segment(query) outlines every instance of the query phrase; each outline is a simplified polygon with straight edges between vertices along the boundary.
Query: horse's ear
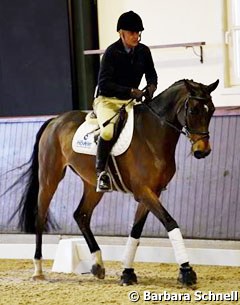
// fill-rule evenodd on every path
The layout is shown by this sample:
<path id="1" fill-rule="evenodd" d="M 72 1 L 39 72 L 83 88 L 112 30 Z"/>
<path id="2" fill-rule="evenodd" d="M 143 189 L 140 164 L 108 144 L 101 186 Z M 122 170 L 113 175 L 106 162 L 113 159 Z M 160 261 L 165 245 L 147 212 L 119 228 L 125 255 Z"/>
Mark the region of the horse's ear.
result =
<path id="1" fill-rule="evenodd" d="M 207 91 L 209 94 L 216 89 L 219 83 L 219 79 L 218 78 L 215 82 L 207 86 Z"/>
<path id="2" fill-rule="evenodd" d="M 184 79 L 184 82 L 187 89 L 190 93 L 192 96 L 193 94 L 193 89 L 192 89 L 190 81 L 186 79 Z"/>

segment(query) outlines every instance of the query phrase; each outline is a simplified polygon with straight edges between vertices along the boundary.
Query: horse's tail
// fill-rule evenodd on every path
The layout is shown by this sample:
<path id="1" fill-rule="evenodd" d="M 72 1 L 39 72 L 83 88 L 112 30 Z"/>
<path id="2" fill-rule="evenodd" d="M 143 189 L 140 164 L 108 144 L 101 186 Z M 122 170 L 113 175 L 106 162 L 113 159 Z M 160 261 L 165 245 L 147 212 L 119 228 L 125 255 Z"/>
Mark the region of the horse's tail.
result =
<path id="1" fill-rule="evenodd" d="M 29 161 L 27 162 L 28 168 L 14 184 L 11 188 L 15 185 L 20 182 L 24 179 L 26 183 L 25 189 L 19 204 L 17 208 L 11 217 L 9 221 L 11 221 L 15 216 L 15 215 L 19 213 L 20 217 L 18 225 L 21 230 L 27 233 L 36 233 L 36 217 L 38 209 L 38 203 L 39 181 L 38 175 L 39 165 L 38 155 L 39 149 L 39 142 L 42 135 L 44 131 L 50 122 L 54 118 L 51 118 L 45 122 L 41 127 L 37 133 L 32 155 Z"/>

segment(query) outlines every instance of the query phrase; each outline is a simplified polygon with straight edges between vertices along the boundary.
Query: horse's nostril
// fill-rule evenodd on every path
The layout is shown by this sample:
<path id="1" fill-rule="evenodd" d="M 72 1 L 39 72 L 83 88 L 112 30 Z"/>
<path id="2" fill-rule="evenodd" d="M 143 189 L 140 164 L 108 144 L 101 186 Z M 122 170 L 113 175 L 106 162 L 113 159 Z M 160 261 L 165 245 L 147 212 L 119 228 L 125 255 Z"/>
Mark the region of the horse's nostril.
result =
<path id="1" fill-rule="evenodd" d="M 204 158 L 208 156 L 210 154 L 211 150 L 203 151 L 197 150 L 195 151 L 194 152 L 194 157 L 198 159 Z"/>
<path id="2" fill-rule="evenodd" d="M 194 157 L 198 159 L 200 159 L 204 157 L 203 153 L 200 151 L 195 151 L 194 153 Z"/>

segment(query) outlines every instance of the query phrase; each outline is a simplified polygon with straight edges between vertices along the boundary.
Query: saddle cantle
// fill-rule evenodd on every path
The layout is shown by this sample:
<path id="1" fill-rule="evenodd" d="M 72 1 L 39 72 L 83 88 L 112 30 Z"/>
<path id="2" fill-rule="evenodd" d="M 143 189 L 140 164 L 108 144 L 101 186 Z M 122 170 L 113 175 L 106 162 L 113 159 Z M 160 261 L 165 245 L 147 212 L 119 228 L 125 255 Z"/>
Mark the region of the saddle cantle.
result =
<path id="1" fill-rule="evenodd" d="M 96 136 L 98 136 L 100 132 L 98 123 L 96 119 L 92 118 L 90 114 L 83 124 L 80 125 L 73 137 L 72 144 L 72 148 L 75 152 L 79 153 L 92 155 L 96 155 L 97 149 Z M 134 111 L 132 107 L 128 112 L 127 120 L 118 138 L 111 151 L 111 155 L 116 156 L 123 154 L 128 148 L 131 142 L 132 137 L 133 133 L 134 121 Z"/>

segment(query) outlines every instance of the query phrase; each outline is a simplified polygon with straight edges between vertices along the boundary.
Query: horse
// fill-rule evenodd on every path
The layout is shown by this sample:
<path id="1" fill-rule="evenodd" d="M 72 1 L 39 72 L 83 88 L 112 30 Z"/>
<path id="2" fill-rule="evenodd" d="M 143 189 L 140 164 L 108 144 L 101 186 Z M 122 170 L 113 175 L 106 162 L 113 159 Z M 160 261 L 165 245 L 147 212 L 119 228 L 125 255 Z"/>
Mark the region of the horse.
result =
<path id="1" fill-rule="evenodd" d="M 186 286 L 194 286 L 197 281 L 197 274 L 191 267 L 180 229 L 176 221 L 164 207 L 159 198 L 162 190 L 166 188 L 176 171 L 175 152 L 180 135 L 184 134 L 190 141 L 192 155 L 198 159 L 204 158 L 210 154 L 211 150 L 209 139 L 209 124 L 215 109 L 210 93 L 217 88 L 219 80 L 207 85 L 190 80 L 183 79 L 174 83 L 147 103 L 141 103 L 134 106 L 134 128 L 133 135 L 129 148 L 123 153 L 115 158 L 124 183 L 138 202 L 131 231 L 128 238 L 123 258 L 123 269 L 120 280 L 120 285 L 129 285 L 137 283 L 138 279 L 133 266 L 135 254 L 140 241 L 142 231 L 149 212 L 153 213 L 166 229 L 173 248 L 176 260 L 179 266 L 177 281 Z M 100 248 L 90 228 L 91 217 L 94 209 L 100 201 L 104 193 L 96 191 L 95 156 L 73 152 L 71 143 L 76 130 L 85 121 L 86 111 L 74 110 L 59 115 L 45 122 L 38 131 L 28 169 L 24 175 L 28 174 L 28 183 L 14 214 L 19 213 L 19 225 L 24 232 L 34 234 L 36 238 L 33 279 L 41 279 L 45 277 L 42 266 L 42 236 L 51 222 L 49 215 L 49 208 L 51 200 L 60 182 L 63 178 L 67 167 L 71 168 L 83 181 L 83 194 L 79 204 L 73 214 L 75 220 L 89 248 L 93 261 L 91 272 L 96 278 L 105 279 L 105 269 Z"/>

